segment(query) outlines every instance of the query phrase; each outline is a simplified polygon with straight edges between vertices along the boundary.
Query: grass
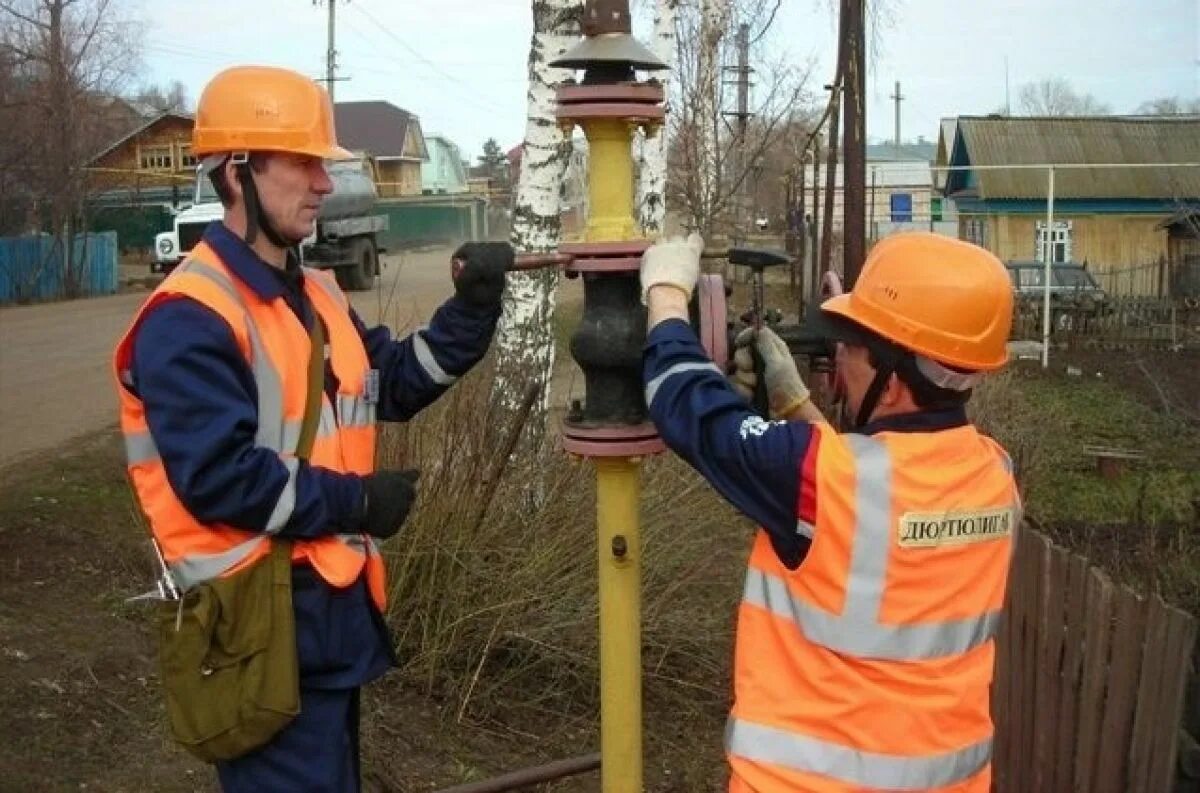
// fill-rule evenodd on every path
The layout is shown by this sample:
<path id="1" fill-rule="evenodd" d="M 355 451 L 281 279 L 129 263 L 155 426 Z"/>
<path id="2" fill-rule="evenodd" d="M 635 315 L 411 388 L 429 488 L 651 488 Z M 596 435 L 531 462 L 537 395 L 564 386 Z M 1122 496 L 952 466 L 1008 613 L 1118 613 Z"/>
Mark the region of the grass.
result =
<path id="1" fill-rule="evenodd" d="M 1142 591 L 1153 591 L 1193 613 L 1200 613 L 1200 429 L 1178 416 L 1161 414 L 1110 382 L 1094 378 L 1067 377 L 1029 369 L 1012 369 L 988 381 L 971 404 L 975 420 L 1011 451 L 1025 498 L 1026 516 L 1058 542 L 1085 555 L 1119 579 Z M 1095 460 L 1084 451 L 1089 444 L 1138 449 L 1146 456 L 1113 481 L 1098 476 Z"/>

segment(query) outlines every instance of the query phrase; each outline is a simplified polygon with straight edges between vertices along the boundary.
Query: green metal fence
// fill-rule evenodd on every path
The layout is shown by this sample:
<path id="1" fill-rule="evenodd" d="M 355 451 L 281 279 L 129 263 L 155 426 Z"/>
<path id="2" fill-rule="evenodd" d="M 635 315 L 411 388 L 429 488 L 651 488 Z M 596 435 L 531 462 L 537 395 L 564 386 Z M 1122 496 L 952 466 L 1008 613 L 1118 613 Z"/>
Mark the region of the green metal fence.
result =
<path id="1" fill-rule="evenodd" d="M 418 202 L 411 200 L 395 201 L 381 201 L 377 211 L 388 216 L 389 228 L 383 238 L 383 246 L 395 250 L 434 244 L 444 244 L 473 239 L 482 239 L 487 237 L 486 203 L 482 201 L 451 203 L 442 198 L 433 199 L 427 202 Z"/>
<path id="2" fill-rule="evenodd" d="M 155 234 L 172 229 L 173 215 L 164 205 L 148 205 L 138 206 L 100 207 L 93 210 L 89 220 L 89 230 L 95 232 L 116 231 L 120 249 L 123 253 L 138 250 L 153 250 Z"/>
<path id="3" fill-rule="evenodd" d="M 382 236 L 381 245 L 393 250 L 476 239 L 484 239 L 488 236 L 487 201 L 441 196 L 429 196 L 380 201 L 375 211 L 388 217 L 389 229 Z M 172 229 L 173 215 L 164 205 L 147 204 L 139 206 L 96 207 L 91 213 L 89 231 L 116 231 L 121 252 L 141 250 L 152 251 L 156 233 Z"/>

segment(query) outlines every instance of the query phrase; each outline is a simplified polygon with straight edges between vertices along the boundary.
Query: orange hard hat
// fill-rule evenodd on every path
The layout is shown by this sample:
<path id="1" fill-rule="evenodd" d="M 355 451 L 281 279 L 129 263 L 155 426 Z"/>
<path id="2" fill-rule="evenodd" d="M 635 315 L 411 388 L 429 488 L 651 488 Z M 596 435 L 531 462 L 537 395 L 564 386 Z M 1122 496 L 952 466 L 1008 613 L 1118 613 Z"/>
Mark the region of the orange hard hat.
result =
<path id="1" fill-rule="evenodd" d="M 852 321 L 894 344 L 947 366 L 970 371 L 986 371 L 1000 368 L 1007 362 L 1007 343 L 1012 321 L 1013 297 L 1011 282 L 1003 264 L 990 252 L 973 244 L 928 232 L 906 232 L 887 237 L 873 247 L 851 292 L 823 301 L 820 310 Z"/>
<path id="2" fill-rule="evenodd" d="M 337 145 L 332 105 L 327 92 L 318 84 L 304 75 L 286 69 L 257 66 L 238 66 L 221 71 L 206 85 L 198 102 L 193 131 L 192 153 L 197 157 L 241 151 L 289 152 L 334 160 L 351 159 L 353 154 Z"/>

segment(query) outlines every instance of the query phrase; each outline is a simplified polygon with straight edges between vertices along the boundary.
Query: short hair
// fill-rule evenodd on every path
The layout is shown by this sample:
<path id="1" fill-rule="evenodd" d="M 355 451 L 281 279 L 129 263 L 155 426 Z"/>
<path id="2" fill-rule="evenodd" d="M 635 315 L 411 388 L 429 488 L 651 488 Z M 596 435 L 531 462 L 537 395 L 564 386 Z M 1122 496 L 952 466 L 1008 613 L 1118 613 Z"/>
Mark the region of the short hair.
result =
<path id="1" fill-rule="evenodd" d="M 225 158 L 220 165 L 209 172 L 209 179 L 223 207 L 228 208 L 233 204 L 233 194 L 225 174 L 225 164 L 229 161 Z M 250 152 L 248 160 L 251 166 L 256 172 L 261 172 L 265 166 L 267 154 L 263 152 Z"/>

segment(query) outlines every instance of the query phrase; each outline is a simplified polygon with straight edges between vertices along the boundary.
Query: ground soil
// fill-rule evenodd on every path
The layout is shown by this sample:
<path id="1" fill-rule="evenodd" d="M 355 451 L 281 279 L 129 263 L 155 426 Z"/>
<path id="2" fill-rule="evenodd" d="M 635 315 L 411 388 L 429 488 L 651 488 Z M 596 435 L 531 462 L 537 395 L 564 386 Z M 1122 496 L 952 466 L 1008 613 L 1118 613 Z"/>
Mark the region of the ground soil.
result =
<path id="1" fill-rule="evenodd" d="M 151 562 L 124 478 L 119 438 L 110 430 L 79 439 L 68 452 L 40 453 L 0 472 L 0 719 L 7 738 L 0 742 L 0 791 L 104 791 L 119 793 L 215 791 L 212 769 L 173 746 L 168 736 L 159 692 L 154 639 L 145 609 L 124 599 L 145 586 Z M 548 735 L 533 725 L 469 723 L 443 711 L 437 700 L 405 686 L 393 677 L 368 688 L 364 701 L 365 782 L 367 791 L 428 791 L 595 749 L 595 737 L 589 724 Z M 594 790 L 595 774 L 589 774 L 567 790 Z"/>
<path id="2" fill-rule="evenodd" d="M 158 687 L 153 637 L 144 611 L 124 599 L 144 587 L 150 563 L 141 526 L 124 477 L 119 437 L 110 425 L 115 412 L 105 361 L 120 329 L 143 294 L 74 303 L 0 310 L 0 376 L 4 405 L 0 466 L 0 720 L 7 740 L 0 741 L 0 791 L 209 791 L 214 789 L 212 771 L 173 746 L 166 732 Z M 432 698 L 393 677 L 369 689 L 364 702 L 365 774 L 369 791 L 427 791 L 597 748 L 594 720 L 587 715 L 537 721 L 527 716 L 483 724 L 462 721 Z M 1067 364 L 1094 378 L 1097 374 L 1160 411 L 1194 416 L 1200 406 L 1200 358 L 1194 353 L 1155 353 L 1153 358 L 1109 353 L 1070 353 L 1055 358 L 1054 376 L 1068 377 Z M 698 743 L 693 728 L 648 705 L 647 789 L 662 793 L 720 789 L 719 713 Z M 443 251 L 411 258 L 377 292 L 354 297 L 360 311 L 400 327 L 421 316 L 447 291 Z M 670 753 L 672 757 L 706 756 L 711 783 L 684 782 L 677 765 L 655 760 Z M 598 775 L 591 774 L 549 789 L 560 791 L 598 791 Z M 731 567 L 745 549 L 731 549 Z"/>
<path id="3" fill-rule="evenodd" d="M 1072 350 L 1053 357 L 1054 365 L 1065 374 L 1067 366 L 1073 366 L 1080 374 L 1067 376 L 1100 376 L 1119 387 L 1157 412 L 1178 416 L 1195 425 L 1200 425 L 1200 350 L 1142 352 L 1133 350 Z"/>

